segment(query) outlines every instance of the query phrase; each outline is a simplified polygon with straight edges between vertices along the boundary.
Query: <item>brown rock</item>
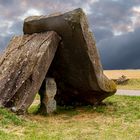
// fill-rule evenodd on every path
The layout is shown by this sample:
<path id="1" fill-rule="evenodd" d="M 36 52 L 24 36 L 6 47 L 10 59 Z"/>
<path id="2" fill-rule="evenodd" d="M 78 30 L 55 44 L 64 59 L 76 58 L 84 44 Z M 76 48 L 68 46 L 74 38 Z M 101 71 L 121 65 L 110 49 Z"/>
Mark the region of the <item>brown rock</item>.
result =
<path id="1" fill-rule="evenodd" d="M 107 97 L 114 94 L 116 91 L 116 87 L 113 81 L 109 80 L 103 73 L 103 71 L 100 60 L 99 54 L 96 47 L 94 38 L 93 38 L 92 34 L 89 29 L 86 17 L 81 9 L 76 9 L 76 10 L 62 14 L 57 15 L 28 17 L 24 22 L 24 30 L 23 28 L 25 34 L 29 34 L 43 32 L 53 30 L 55 31 L 62 37 L 63 43 L 60 44 L 50 69 L 48 75 L 54 77 L 56 81 L 58 90 L 57 91 L 56 99 L 58 104 L 68 104 L 70 105 L 78 102 L 86 104 L 97 104 Z"/>
<path id="2" fill-rule="evenodd" d="M 14 37 L 11 41 L 8 47 L 0 59 L 0 105 L 6 107 L 10 108 L 15 112 L 20 113 L 24 113 L 31 104 L 33 101 L 36 94 L 39 90 L 43 81 L 44 80 L 49 67 L 54 57 L 58 44 L 60 40 L 59 36 L 54 32 L 48 32 L 46 33 L 36 34 Z"/>

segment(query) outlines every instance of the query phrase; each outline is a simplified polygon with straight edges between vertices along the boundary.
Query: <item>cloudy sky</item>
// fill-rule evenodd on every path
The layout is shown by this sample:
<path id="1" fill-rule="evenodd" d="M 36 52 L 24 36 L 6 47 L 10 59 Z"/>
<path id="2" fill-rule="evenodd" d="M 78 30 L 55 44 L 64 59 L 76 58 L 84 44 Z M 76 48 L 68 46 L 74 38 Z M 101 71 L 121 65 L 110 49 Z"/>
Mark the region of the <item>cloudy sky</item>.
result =
<path id="1" fill-rule="evenodd" d="M 22 31 L 23 19 L 31 15 L 46 15 L 55 12 L 63 12 L 75 9 L 81 7 L 85 12 L 87 14 L 90 25 L 95 37 L 97 46 L 99 50 L 104 70 L 105 69 L 133 69 L 140 68 L 140 0 L 0 0 L 0 52 L 2 53 L 5 47 L 7 46 L 8 42 L 13 35 L 18 35 L 23 33 Z"/>

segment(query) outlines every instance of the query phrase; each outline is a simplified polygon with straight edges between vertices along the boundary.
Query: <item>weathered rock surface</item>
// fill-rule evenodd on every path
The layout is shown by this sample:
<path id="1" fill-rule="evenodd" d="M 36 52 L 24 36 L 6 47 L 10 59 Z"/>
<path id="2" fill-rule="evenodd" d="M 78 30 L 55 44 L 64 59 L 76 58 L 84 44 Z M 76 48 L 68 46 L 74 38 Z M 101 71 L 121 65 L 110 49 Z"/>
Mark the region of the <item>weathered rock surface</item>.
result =
<path id="1" fill-rule="evenodd" d="M 41 105 L 40 103 L 40 107 L 38 111 L 38 112 L 42 114 L 48 114 L 53 113 L 56 109 L 56 102 L 54 98 L 56 94 L 57 88 L 55 81 L 53 78 L 48 78 L 48 77 L 44 79 L 42 86 L 39 91 L 40 97 L 41 97 L 40 100 Z"/>
<path id="2" fill-rule="evenodd" d="M 60 38 L 55 32 L 46 32 L 48 33 L 44 33 L 28 35 L 13 37 L 8 47 L 4 53 L 2 55 L 0 59 L 0 105 L 4 107 L 7 107 L 12 109 L 12 111 L 19 113 L 24 113 L 31 104 L 33 101 L 36 94 L 39 90 L 43 81 L 44 80 L 49 67 L 54 57 Z"/>
<path id="3" fill-rule="evenodd" d="M 89 29 L 86 17 L 81 9 L 76 9 L 76 10 L 62 14 L 47 16 L 38 16 L 28 17 L 24 22 L 24 30 L 23 28 L 25 34 L 29 34 L 43 32 L 53 30 L 55 31 L 62 37 L 63 43 L 60 44 L 50 69 L 48 75 L 54 77 L 56 81 L 58 90 L 57 91 L 56 99 L 58 104 L 71 104 L 79 102 L 83 104 L 83 103 L 88 104 L 97 104 L 107 97 L 114 94 L 116 91 L 116 87 L 113 81 L 109 80 L 103 73 L 103 70 L 101 64 L 100 59 L 95 43 L 95 41 Z"/>

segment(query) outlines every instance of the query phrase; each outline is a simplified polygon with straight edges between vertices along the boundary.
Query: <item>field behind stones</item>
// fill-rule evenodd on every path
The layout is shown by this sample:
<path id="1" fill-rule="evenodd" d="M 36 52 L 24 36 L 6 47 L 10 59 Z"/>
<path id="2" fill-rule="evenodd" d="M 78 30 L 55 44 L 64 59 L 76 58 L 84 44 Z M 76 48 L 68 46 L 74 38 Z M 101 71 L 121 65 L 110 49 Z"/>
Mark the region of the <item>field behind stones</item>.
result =
<path id="1" fill-rule="evenodd" d="M 140 79 L 140 70 L 104 70 L 104 74 L 108 77 L 112 79 L 115 79 L 123 75 L 127 76 L 127 78 L 132 79 Z"/>
<path id="2" fill-rule="evenodd" d="M 117 89 L 121 89 L 132 90 L 140 90 L 140 70 L 105 70 L 104 72 L 106 76 L 110 78 L 111 79 L 117 79 L 123 75 L 127 77 L 126 78 L 130 79 L 129 80 L 126 84 L 118 85 L 117 84 Z"/>

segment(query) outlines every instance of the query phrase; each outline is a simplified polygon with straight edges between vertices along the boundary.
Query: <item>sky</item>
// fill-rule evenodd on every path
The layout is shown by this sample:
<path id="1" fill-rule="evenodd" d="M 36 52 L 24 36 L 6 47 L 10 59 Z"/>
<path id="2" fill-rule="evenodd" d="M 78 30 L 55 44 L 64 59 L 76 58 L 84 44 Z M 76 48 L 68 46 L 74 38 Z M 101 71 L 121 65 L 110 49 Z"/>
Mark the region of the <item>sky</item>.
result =
<path id="1" fill-rule="evenodd" d="M 14 35 L 18 35 L 23 34 L 22 27 L 23 29 L 23 22 L 26 17 L 34 15 L 47 15 L 52 13 L 61 12 L 65 12 L 70 11 L 77 8 L 82 8 L 86 14 L 92 31 L 96 40 L 96 45 L 99 51 L 100 56 L 102 64 L 104 69 L 140 69 L 140 0 L 0 0 L 0 54 L 7 46 L 9 41 Z"/>

